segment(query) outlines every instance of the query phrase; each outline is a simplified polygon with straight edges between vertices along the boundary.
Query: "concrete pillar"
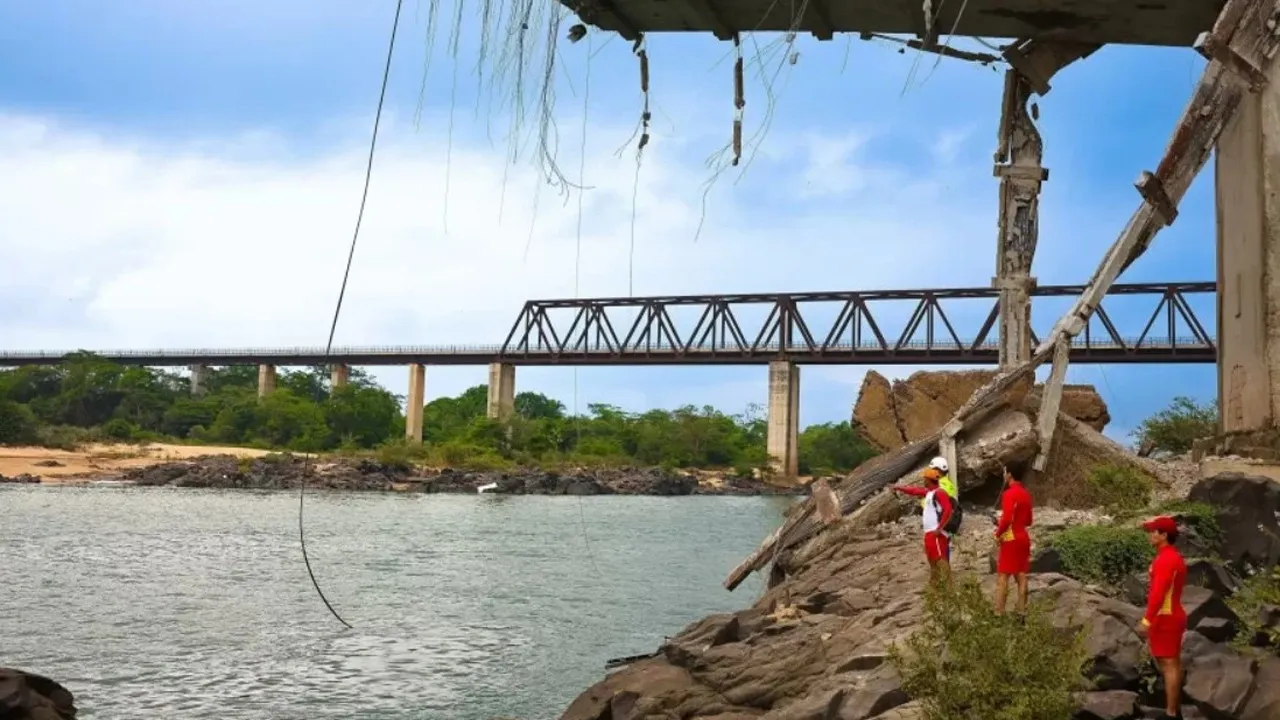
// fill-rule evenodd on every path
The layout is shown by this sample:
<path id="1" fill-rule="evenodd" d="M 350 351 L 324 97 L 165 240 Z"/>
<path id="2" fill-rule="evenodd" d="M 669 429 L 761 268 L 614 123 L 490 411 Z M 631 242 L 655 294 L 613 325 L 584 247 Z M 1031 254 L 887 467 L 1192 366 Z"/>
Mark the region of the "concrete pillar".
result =
<path id="1" fill-rule="evenodd" d="M 1280 72 L 1273 68 L 1269 73 L 1271 82 L 1259 93 L 1248 95 L 1218 141 L 1215 169 L 1217 216 L 1218 285 L 1217 306 L 1219 399 L 1222 431 L 1229 432 L 1272 428 L 1280 417 L 1280 242 L 1280 114 Z"/>
<path id="2" fill-rule="evenodd" d="M 203 395 L 206 389 L 205 386 L 209 369 L 207 365 L 196 364 L 189 366 L 190 376 L 190 387 L 192 395 Z"/>
<path id="3" fill-rule="evenodd" d="M 276 366 L 267 364 L 260 364 L 258 376 L 258 397 L 264 397 L 271 393 L 276 389 L 277 377 L 277 371 Z"/>
<path id="4" fill-rule="evenodd" d="M 344 387 L 349 383 L 350 367 L 344 364 L 339 364 L 331 366 L 331 390 Z"/>
<path id="5" fill-rule="evenodd" d="M 515 366 L 507 363 L 490 363 L 489 368 L 488 395 L 487 404 L 487 417 L 491 419 L 506 420 L 510 418 L 514 412 L 515 380 Z"/>
<path id="6" fill-rule="evenodd" d="M 767 420 L 767 450 L 775 475 L 785 479 L 794 479 L 798 474 L 798 433 L 799 367 L 789 361 L 771 361 L 769 365 Z"/>
<path id="7" fill-rule="evenodd" d="M 425 366 L 421 364 L 410 364 L 409 369 L 409 385 L 406 412 L 406 438 L 410 441 L 421 444 L 423 435 L 423 410 L 425 402 Z"/>

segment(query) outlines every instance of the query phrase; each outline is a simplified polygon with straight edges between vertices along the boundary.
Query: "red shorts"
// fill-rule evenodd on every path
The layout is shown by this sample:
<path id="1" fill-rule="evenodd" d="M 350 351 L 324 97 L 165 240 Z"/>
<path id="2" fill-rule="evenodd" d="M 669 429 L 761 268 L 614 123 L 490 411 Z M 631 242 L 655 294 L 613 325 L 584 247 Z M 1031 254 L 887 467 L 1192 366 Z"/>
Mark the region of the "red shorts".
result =
<path id="1" fill-rule="evenodd" d="M 934 532 L 926 532 L 924 536 L 924 541 L 926 556 L 930 563 L 934 563 L 940 560 L 948 559 L 949 543 L 949 537 L 941 532 L 932 531 Z"/>
<path id="2" fill-rule="evenodd" d="M 1158 659 L 1175 658 L 1180 657 L 1187 622 L 1168 616 L 1158 616 L 1148 629 L 1148 642 L 1152 656 Z"/>
<path id="3" fill-rule="evenodd" d="M 1002 542 L 999 547 L 996 573 L 1004 575 L 1024 574 L 1029 572 L 1031 556 L 1031 544 L 1029 538 L 1016 539 Z"/>

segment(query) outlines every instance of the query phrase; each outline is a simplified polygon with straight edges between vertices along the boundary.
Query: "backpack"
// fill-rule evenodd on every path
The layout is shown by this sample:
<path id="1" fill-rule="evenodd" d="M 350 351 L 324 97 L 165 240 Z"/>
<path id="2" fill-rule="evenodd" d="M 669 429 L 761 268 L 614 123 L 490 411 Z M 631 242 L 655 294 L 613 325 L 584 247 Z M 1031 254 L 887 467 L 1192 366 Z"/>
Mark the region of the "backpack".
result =
<path id="1" fill-rule="evenodd" d="M 942 529 L 947 535 L 954 535 L 959 532 L 963 519 L 963 511 L 959 502 L 953 499 L 952 502 L 952 513 L 947 523 Z M 935 496 L 933 502 L 936 513 L 941 516 L 943 511 Z"/>

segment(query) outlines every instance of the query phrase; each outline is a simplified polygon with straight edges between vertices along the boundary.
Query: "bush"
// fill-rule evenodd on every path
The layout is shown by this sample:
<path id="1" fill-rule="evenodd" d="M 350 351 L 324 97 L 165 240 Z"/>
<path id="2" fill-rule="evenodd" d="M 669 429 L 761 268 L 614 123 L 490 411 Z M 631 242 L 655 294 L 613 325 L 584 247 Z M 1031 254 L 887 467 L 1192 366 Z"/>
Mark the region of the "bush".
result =
<path id="1" fill-rule="evenodd" d="M 1057 550 L 1062 560 L 1064 573 L 1084 582 L 1107 585 L 1116 587 L 1134 573 L 1147 568 L 1154 557 L 1154 551 L 1145 532 L 1138 528 L 1101 525 L 1080 525 L 1069 528 L 1054 536 L 1050 541 L 1051 546 Z"/>
<path id="2" fill-rule="evenodd" d="M 27 406 L 7 400 L 0 400 L 0 444 L 28 444 L 36 441 L 38 437 L 38 425 L 35 416 Z"/>
<path id="3" fill-rule="evenodd" d="M 1235 594 L 1227 599 L 1227 603 L 1240 619 L 1240 624 L 1236 639 L 1238 645 L 1250 645 L 1257 634 L 1264 631 L 1259 622 L 1259 613 L 1264 605 L 1280 605 L 1280 568 L 1273 568 L 1268 571 L 1263 571 L 1245 580 Z M 1275 654 L 1280 654 L 1280 632 L 1269 628 L 1266 632 L 1267 645 Z"/>
<path id="4" fill-rule="evenodd" d="M 1155 514 L 1169 515 L 1174 517 L 1183 525 L 1193 531 L 1211 547 L 1216 548 L 1220 547 L 1222 540 L 1222 533 L 1218 518 L 1217 510 L 1210 504 L 1182 500 L 1163 504 Z"/>
<path id="5" fill-rule="evenodd" d="M 1200 404 L 1188 397 L 1180 396 L 1174 399 L 1169 407 L 1142 422 L 1134 433 L 1139 445 L 1155 451 L 1182 453 L 1189 451 L 1195 440 L 1216 435 L 1219 425 L 1219 412 L 1216 400 L 1207 404 Z"/>
<path id="6" fill-rule="evenodd" d="M 1102 506 L 1117 514 L 1132 513 L 1147 507 L 1150 503 L 1154 485 L 1153 479 L 1138 469 L 1127 465 L 1108 465 L 1099 465 L 1092 469 L 1088 477 L 1088 483 L 1098 505 Z"/>
<path id="7" fill-rule="evenodd" d="M 137 430 L 136 426 L 128 421 L 120 418 L 113 418 L 102 425 L 101 432 L 106 438 L 119 441 L 127 441 L 132 440 Z"/>
<path id="8" fill-rule="evenodd" d="M 998 616 L 974 579 L 958 580 L 953 588 L 929 591 L 926 596 L 926 614 L 923 627 L 907 640 L 904 647 L 893 646 L 889 657 L 903 680 L 904 692 L 921 703 L 925 720 L 1061 720 L 1070 716 L 1076 708 L 1074 693 L 1085 685 L 1083 673 L 1087 659 L 1081 632 L 1066 632 L 1053 626 L 1049 607 L 1039 601 L 1029 606 L 1024 625 L 1010 616 Z"/>

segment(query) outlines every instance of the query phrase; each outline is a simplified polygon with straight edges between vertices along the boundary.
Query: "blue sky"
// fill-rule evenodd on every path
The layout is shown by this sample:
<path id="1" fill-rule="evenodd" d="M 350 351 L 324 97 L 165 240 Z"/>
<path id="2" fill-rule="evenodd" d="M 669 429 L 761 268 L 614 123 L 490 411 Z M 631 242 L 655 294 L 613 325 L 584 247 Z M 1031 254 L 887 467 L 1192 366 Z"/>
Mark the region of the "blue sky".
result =
<path id="1" fill-rule="evenodd" d="M 538 183 L 536 116 L 544 22 L 533 23 L 519 159 L 510 165 L 514 55 L 504 34 L 494 32 L 482 57 L 477 12 L 466 13 L 455 58 L 450 48 L 453 8 L 440 6 L 428 63 L 429 4 L 405 0 L 366 223 L 337 340 L 347 344 L 499 343 L 526 298 L 572 296 L 635 294 L 982 286 L 994 273 L 996 182 L 991 173 L 1002 76 L 993 69 L 902 53 L 884 42 L 800 39 L 787 50 L 776 35 L 747 39 L 746 125 L 748 170 L 722 174 L 701 205 L 708 158 L 729 142 L 732 114 L 731 47 L 708 36 L 650 37 L 652 136 L 637 177 L 632 135 L 640 110 L 638 70 L 628 42 L 600 33 L 556 48 L 553 155 L 566 176 L 592 187 L 579 198 Z M 102 3 L 0 3 L 0 251 L 18 272 L 0 276 L 0 344 L 8 348 L 323 345 L 349 241 L 394 2 L 317 0 Z M 1136 205 L 1133 178 L 1156 163 L 1202 65 L 1191 49 L 1108 47 L 1060 74 L 1039 106 L 1050 177 L 1041 199 L 1041 239 L 1034 272 L 1042 283 L 1083 283 Z M 765 368 L 678 368 L 520 369 L 516 384 L 576 403 L 609 402 L 633 409 L 705 402 L 733 412 L 765 399 Z M 1117 437 L 1178 394 L 1211 399 L 1216 377 L 1210 366 L 1073 367 L 1071 380 L 1098 384 L 1111 407 Z M 1214 278 L 1212 177 L 1205 173 L 1185 200 L 1181 216 L 1121 281 L 1206 280 Z M 802 423 L 847 419 L 865 368 L 807 368 L 802 374 Z M 484 368 L 430 368 L 427 396 L 450 394 L 484 380 Z M 1059 302 L 1037 312 L 1034 325 L 1045 329 L 1065 306 Z M 382 369 L 378 376 L 400 393 L 407 383 L 400 369 Z M 1133 334 L 1141 329 L 1140 309 L 1117 308 Z M 984 318 L 977 308 L 959 320 L 972 334 Z M 752 62 L 768 64 L 773 101 Z M 1201 301 L 1195 310 L 1211 326 L 1213 303 Z M 880 369 L 897 378 L 915 368 Z"/>

